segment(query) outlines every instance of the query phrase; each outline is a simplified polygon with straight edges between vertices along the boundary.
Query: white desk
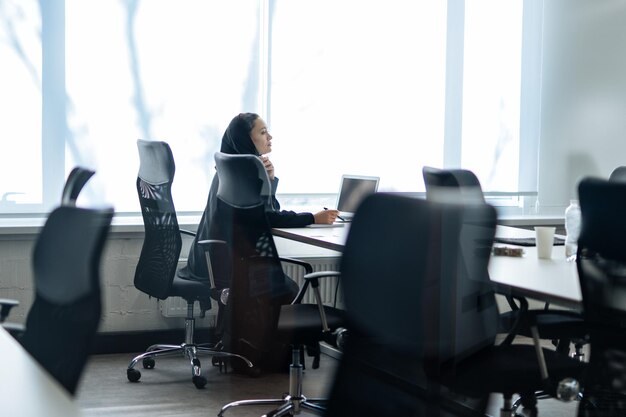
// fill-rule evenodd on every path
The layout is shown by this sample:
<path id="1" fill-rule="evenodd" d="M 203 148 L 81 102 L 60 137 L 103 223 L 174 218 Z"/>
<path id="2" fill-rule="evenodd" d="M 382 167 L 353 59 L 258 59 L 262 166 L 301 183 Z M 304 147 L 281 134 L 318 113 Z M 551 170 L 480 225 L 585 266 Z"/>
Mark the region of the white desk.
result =
<path id="1" fill-rule="evenodd" d="M 521 258 L 498 256 L 493 256 L 489 266 L 490 277 L 498 292 L 531 298 L 571 308 L 581 308 L 582 299 L 575 262 L 566 262 L 563 246 L 554 246 L 551 260 L 539 260 L 536 255 L 536 247 L 524 247 L 525 255 Z M 273 234 L 284 238 L 341 252 L 344 248 L 349 230 L 349 224 L 343 227 L 321 228 L 289 228 L 273 229 Z M 503 237 L 534 237 L 534 231 L 504 226 L 498 226 L 496 230 L 496 236 Z M 496 246 L 502 246 L 496 242 Z"/>
<path id="2" fill-rule="evenodd" d="M 19 417 L 69 417 L 81 415 L 79 408 L 73 401 L 70 395 L 23 349 L 21 345 L 0 326 L 0 414 L 4 416 Z"/>
<path id="3" fill-rule="evenodd" d="M 582 303 L 582 298 L 576 266 L 576 262 L 566 260 L 564 246 L 553 246 L 552 259 L 538 259 L 536 247 L 524 247 L 525 254 L 522 258 L 499 256 L 492 256 L 489 267 L 490 280 L 495 283 L 496 291 L 501 293 L 522 296 L 580 310 Z M 527 230 L 504 226 L 498 226 L 495 236 L 504 237 L 534 237 L 534 231 Z M 494 246 L 512 246 L 495 243 Z"/>

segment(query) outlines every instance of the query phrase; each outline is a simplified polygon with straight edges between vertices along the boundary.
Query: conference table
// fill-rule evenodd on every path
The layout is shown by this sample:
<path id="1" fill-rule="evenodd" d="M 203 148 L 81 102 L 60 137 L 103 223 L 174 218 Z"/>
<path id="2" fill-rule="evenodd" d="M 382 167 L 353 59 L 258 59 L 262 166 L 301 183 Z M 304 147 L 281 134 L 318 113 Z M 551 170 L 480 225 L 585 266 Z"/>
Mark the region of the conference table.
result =
<path id="1" fill-rule="evenodd" d="M 72 417 L 81 415 L 80 410 L 65 389 L 39 365 L 7 331 L 0 327 L 0 415 L 15 417 Z"/>
<path id="2" fill-rule="evenodd" d="M 552 259 L 538 259 L 536 247 L 523 247 L 524 255 L 520 257 L 502 256 L 492 256 L 489 265 L 489 274 L 495 288 L 498 293 L 529 298 L 568 308 L 581 309 L 582 299 L 575 261 L 566 260 L 564 246 L 553 246 Z M 335 227 L 273 228 L 273 234 L 280 237 L 316 246 L 322 248 L 342 252 L 349 232 L 350 224 L 341 224 Z M 498 225 L 496 231 L 496 237 L 511 238 L 521 238 L 534 237 L 534 231 L 525 229 Z M 494 246 L 506 246 L 515 247 L 515 245 L 495 243 Z"/>

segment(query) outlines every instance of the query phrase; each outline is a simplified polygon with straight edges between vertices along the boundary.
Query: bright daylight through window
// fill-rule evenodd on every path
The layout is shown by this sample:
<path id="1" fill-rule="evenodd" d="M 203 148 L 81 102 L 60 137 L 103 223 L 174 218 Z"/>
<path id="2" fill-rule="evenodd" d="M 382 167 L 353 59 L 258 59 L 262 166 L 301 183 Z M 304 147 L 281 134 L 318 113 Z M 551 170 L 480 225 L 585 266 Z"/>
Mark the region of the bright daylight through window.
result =
<path id="1" fill-rule="evenodd" d="M 528 109 L 538 112 L 538 106 L 524 104 L 523 80 L 539 78 L 535 68 L 524 64 L 525 57 L 536 57 L 541 51 L 524 49 L 524 39 L 537 27 L 528 24 L 528 6 L 541 0 L 478 0 L 422 1 L 242 0 L 221 2 L 157 0 L 118 1 L 74 0 L 47 2 L 26 0 L 0 2 L 0 58 L 2 65 L 0 108 L 4 116 L 0 131 L 4 146 L 0 158 L 0 213 L 46 213 L 57 203 L 65 176 L 77 164 L 97 171 L 81 199 L 88 204 L 112 203 L 118 213 L 139 211 L 135 186 L 138 167 L 137 138 L 168 141 L 173 151 L 177 168 L 173 191 L 179 212 L 201 212 L 214 171 L 213 155 L 219 148 L 222 133 L 233 116 L 242 111 L 258 112 L 266 121 L 275 140 L 271 157 L 281 180 L 278 191 L 284 207 L 317 205 L 320 197 L 332 200 L 342 174 L 379 175 L 381 191 L 423 192 L 422 165 L 469 168 L 477 173 L 486 191 L 518 192 L 534 190 L 519 182 L 525 159 L 532 159 L 538 143 L 536 137 L 525 154 L 523 131 Z"/>

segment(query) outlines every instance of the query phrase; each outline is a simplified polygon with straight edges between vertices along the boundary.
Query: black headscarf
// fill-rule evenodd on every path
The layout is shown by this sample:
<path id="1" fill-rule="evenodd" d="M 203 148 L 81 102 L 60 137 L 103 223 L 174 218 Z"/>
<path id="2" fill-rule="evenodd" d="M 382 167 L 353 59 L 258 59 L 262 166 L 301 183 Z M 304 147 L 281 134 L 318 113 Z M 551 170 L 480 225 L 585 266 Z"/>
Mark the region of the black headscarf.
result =
<path id="1" fill-rule="evenodd" d="M 206 206 L 188 257 L 188 265 L 179 272 L 179 276 L 184 278 L 204 281 L 208 280 L 208 271 L 204 254 L 204 249 L 196 243 L 201 240 L 220 238 L 215 236 L 210 226 L 219 227 L 219 220 L 216 215 L 217 199 L 217 192 L 219 185 L 218 175 L 215 175 L 212 182 Z M 232 119 L 222 138 L 220 151 L 227 154 L 260 156 L 250 135 L 255 122 L 259 117 L 256 113 L 241 113 Z M 280 211 L 280 205 L 274 195 L 278 182 L 278 177 L 272 181 L 272 196 L 267 208 L 268 220 L 273 227 L 303 227 L 314 222 L 313 214 L 309 213 L 296 213 L 292 211 Z M 211 307 L 203 306 L 205 310 Z"/>
<path id="2" fill-rule="evenodd" d="M 250 135 L 255 122 L 260 117 L 254 113 L 241 113 L 232 119 L 223 136 L 222 139 L 220 151 L 229 154 L 253 155 L 258 156 L 260 155 L 253 142 Z"/>

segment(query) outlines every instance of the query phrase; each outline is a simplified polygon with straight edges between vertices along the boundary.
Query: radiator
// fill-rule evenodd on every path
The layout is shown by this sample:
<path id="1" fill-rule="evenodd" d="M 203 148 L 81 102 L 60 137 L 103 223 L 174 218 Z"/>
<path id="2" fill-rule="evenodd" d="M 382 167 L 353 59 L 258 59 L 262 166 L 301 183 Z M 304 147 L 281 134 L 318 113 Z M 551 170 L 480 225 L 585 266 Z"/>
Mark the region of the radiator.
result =
<path id="1" fill-rule="evenodd" d="M 342 308 L 343 300 L 342 295 L 337 284 L 339 278 L 333 277 L 320 279 L 320 293 L 322 301 L 325 305 L 333 306 L 336 302 L 336 307 Z M 311 264 L 314 272 L 323 271 L 339 271 L 339 257 L 321 257 L 319 258 L 304 258 L 302 260 Z M 286 275 L 292 278 L 299 286 L 303 285 L 304 281 L 303 277 L 304 273 L 304 269 L 297 265 L 289 263 L 283 262 L 283 269 Z M 316 303 L 314 292 L 310 288 L 305 295 L 302 303 Z"/>
<path id="2" fill-rule="evenodd" d="M 341 291 L 337 293 L 338 289 L 336 276 L 328 278 L 323 278 L 320 282 L 320 291 L 322 302 L 326 305 L 341 307 L 343 303 Z M 161 314 L 165 317 L 185 317 L 187 313 L 187 304 L 182 298 L 176 297 L 171 297 L 159 302 Z M 321 257 L 319 258 L 304 258 L 302 260 L 311 264 L 313 268 L 314 272 L 323 271 L 339 271 L 339 257 Z M 283 262 L 283 269 L 286 275 L 290 276 L 301 287 L 304 282 L 304 269 L 297 265 L 289 263 Z M 212 299 L 212 309 L 206 313 L 209 326 L 214 326 L 217 312 L 217 303 Z M 310 288 L 305 295 L 302 303 L 316 303 L 314 293 Z M 200 312 L 198 303 L 194 304 L 194 316 L 198 317 Z M 179 267 L 184 266 L 186 262 L 180 264 Z"/>

